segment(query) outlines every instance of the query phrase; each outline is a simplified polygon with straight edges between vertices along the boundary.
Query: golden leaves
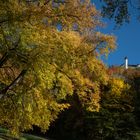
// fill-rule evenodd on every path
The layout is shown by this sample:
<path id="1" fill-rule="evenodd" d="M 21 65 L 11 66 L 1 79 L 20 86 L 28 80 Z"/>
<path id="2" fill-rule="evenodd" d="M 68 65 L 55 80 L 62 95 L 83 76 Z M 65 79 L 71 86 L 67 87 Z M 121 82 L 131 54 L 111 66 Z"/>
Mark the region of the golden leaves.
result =
<path id="1" fill-rule="evenodd" d="M 130 87 L 130 85 L 126 83 L 125 82 L 123 79 L 119 78 L 115 77 L 117 78 L 114 78 L 110 79 L 109 84 L 110 82 L 110 93 L 116 96 L 120 96 L 126 92 Z"/>
<path id="2" fill-rule="evenodd" d="M 2 47 L 0 45 L 0 62 L 5 52 L 9 54 L 3 66 L 10 66 L 14 72 L 15 76 L 9 75 L 3 67 L 0 71 L 3 75 L 0 75 L 0 81 L 6 86 L 14 80 L 22 70 L 26 70 L 25 75 L 20 77 L 17 83 L 7 90 L 6 95 L 0 101 L 0 123 L 2 124 L 6 122 L 8 126 L 15 132 L 22 131 L 26 129 L 31 129 L 33 124 L 40 127 L 44 130 L 48 129 L 50 123 L 56 119 L 59 113 L 70 106 L 67 102 L 67 97 L 77 94 L 82 106 L 89 111 L 99 111 L 100 90 L 100 86 L 107 83 L 109 78 L 107 74 L 105 66 L 97 56 L 97 53 L 102 54 L 107 54 L 115 48 L 115 40 L 113 36 L 104 35 L 94 30 L 95 28 L 96 26 L 100 25 L 99 20 L 99 15 L 95 7 L 91 4 L 89 0 L 84 1 L 76 0 L 67 0 L 66 2 L 54 3 L 51 1 L 45 5 L 43 5 L 44 0 L 40 3 L 31 2 L 30 4 L 24 1 L 12 0 L 5 3 L 0 2 L 0 7 L 5 6 L 0 9 L 0 22 L 4 35 L 0 32 L 0 36 Z M 84 34 L 86 30 L 92 30 L 94 31 L 90 36 Z M 62 30 L 58 28 L 59 23 L 62 27 Z M 7 47 L 8 44 L 11 47 Z M 5 76 L 3 73 L 4 70 Z"/>

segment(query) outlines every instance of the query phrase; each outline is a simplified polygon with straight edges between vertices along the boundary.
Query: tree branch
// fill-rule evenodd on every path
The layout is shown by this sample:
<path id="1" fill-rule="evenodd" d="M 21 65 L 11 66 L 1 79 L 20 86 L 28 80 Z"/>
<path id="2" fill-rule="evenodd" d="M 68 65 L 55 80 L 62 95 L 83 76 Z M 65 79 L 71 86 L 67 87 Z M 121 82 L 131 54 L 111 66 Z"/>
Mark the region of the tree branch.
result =
<path id="1" fill-rule="evenodd" d="M 0 91 L 0 95 L 3 94 L 1 95 L 7 94 L 5 93 L 9 90 L 20 81 L 21 77 L 22 77 L 26 74 L 27 70 L 22 70 L 21 72 L 10 84 Z"/>
<path id="2" fill-rule="evenodd" d="M 8 53 L 6 52 L 2 57 L 0 60 L 0 69 L 7 60 L 8 58 Z"/>

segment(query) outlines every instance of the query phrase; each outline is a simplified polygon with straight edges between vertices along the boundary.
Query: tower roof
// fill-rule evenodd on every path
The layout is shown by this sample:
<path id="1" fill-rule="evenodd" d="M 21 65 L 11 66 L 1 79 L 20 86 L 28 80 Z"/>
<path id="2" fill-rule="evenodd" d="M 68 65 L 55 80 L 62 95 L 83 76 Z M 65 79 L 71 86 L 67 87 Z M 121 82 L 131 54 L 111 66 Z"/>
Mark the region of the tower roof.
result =
<path id="1" fill-rule="evenodd" d="M 128 59 L 127 56 L 123 59 Z"/>

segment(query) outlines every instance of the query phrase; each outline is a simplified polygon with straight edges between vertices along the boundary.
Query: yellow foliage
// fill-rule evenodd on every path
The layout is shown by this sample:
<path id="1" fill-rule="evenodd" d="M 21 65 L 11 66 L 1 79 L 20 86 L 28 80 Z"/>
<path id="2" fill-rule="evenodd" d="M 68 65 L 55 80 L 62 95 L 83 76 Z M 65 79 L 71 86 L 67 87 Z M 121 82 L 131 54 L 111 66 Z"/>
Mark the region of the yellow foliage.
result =
<path id="1" fill-rule="evenodd" d="M 91 4 L 89 0 L 82 1 L 76 0 L 59 1 L 60 3 L 55 2 L 51 0 L 46 4 L 46 0 L 38 0 L 38 2 L 31 2 L 15 0 L 10 0 L 6 1 L 0 1 L 0 93 L 2 96 L 0 99 L 0 123 L 11 130 L 14 134 L 24 130 L 31 129 L 34 124 L 42 128 L 42 130 L 47 130 L 51 122 L 55 120 L 60 112 L 69 107 L 69 103 L 63 103 L 67 96 L 77 94 L 81 103 L 86 110 L 93 111 L 99 111 L 100 89 L 100 85 L 108 82 L 109 78 L 105 66 L 101 61 L 98 56 L 102 54 L 107 54 L 115 48 L 115 38 L 111 36 L 102 34 L 95 31 L 96 27 L 101 25 L 99 19 L 99 14 L 95 7 Z M 114 82 L 115 87 L 111 87 L 113 91 L 119 86 L 118 82 Z M 62 29 L 59 30 L 58 24 L 62 25 Z M 85 32 L 90 29 L 89 33 Z M 90 37 L 91 30 L 93 31 Z M 123 87 L 118 90 L 123 90 Z"/>
<path id="2" fill-rule="evenodd" d="M 126 83 L 125 82 L 123 79 L 119 78 L 111 78 L 110 82 L 109 80 L 110 84 L 110 92 L 115 95 L 118 96 L 123 95 L 121 94 L 125 94 L 123 93 L 130 88 L 130 87 L 131 86 Z"/>

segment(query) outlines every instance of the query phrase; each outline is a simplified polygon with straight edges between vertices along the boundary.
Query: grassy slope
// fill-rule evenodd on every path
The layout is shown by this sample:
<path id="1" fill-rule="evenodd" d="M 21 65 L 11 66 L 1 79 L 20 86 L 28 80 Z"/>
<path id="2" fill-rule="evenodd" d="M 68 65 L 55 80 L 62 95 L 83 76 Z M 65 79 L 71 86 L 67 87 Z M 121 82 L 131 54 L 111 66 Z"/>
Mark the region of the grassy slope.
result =
<path id="1" fill-rule="evenodd" d="M 8 134 L 8 130 L 1 128 L 0 129 L 0 140 L 50 140 L 48 139 L 42 138 L 37 136 L 26 134 L 22 134 L 21 137 L 17 138 L 14 137 Z"/>

